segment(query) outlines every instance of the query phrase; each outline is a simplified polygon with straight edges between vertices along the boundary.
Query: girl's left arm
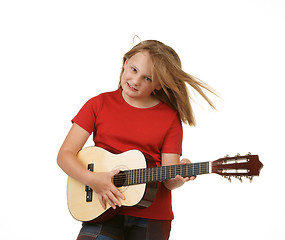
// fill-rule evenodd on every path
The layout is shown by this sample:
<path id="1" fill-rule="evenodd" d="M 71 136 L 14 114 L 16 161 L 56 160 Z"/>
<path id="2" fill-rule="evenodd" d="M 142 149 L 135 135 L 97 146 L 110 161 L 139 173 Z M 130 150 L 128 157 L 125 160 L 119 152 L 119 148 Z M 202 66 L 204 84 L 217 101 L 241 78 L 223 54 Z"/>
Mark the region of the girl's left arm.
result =
<path id="1" fill-rule="evenodd" d="M 162 154 L 162 166 L 170 165 L 181 164 L 190 163 L 190 160 L 186 159 L 182 159 L 180 162 L 180 156 L 179 154 L 163 153 Z M 164 180 L 163 183 L 167 189 L 172 190 L 181 186 L 186 182 L 190 181 L 188 180 L 193 180 L 196 178 L 195 176 L 189 177 L 184 178 L 179 175 L 178 174 L 175 178 L 171 179 Z"/>

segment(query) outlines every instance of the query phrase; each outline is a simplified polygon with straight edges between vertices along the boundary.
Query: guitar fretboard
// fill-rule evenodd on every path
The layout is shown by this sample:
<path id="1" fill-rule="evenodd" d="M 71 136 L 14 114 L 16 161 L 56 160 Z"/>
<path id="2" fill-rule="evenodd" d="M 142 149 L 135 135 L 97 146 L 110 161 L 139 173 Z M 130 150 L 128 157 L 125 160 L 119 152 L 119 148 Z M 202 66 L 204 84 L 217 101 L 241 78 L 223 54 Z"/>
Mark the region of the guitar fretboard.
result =
<path id="1" fill-rule="evenodd" d="M 196 176 L 194 175 L 208 174 L 210 171 L 209 167 L 211 162 L 202 162 L 200 163 L 196 163 L 181 165 L 172 165 L 152 168 L 136 169 L 124 171 L 119 173 L 118 175 L 114 176 L 114 183 L 116 187 L 122 186 L 126 186 L 146 183 L 153 182 L 162 181 L 168 179 L 175 178 L 176 175 L 179 175 L 183 177 Z"/>

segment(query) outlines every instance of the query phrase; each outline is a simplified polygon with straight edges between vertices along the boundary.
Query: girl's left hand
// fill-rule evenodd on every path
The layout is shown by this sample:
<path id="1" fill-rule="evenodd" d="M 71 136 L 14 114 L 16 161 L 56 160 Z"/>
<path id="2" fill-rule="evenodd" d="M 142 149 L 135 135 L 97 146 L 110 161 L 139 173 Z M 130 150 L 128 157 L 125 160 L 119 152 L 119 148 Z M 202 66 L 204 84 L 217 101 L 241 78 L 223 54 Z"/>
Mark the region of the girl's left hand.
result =
<path id="1" fill-rule="evenodd" d="M 183 178 L 182 176 L 178 175 L 175 177 L 175 179 L 183 182 L 183 183 L 187 182 L 191 180 L 195 180 L 196 178 L 196 176 L 187 177 Z M 181 160 L 180 163 L 180 164 L 184 165 L 183 164 L 191 163 L 192 162 L 188 159 L 185 158 Z"/>

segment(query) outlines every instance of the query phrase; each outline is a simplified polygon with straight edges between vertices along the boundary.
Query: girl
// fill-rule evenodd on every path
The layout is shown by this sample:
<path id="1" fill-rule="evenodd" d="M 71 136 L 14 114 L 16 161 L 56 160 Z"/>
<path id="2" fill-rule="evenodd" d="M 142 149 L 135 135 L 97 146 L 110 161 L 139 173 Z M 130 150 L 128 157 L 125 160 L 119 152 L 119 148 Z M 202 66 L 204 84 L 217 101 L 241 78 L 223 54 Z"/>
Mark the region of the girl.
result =
<path id="1" fill-rule="evenodd" d="M 116 170 L 109 172 L 90 172 L 81 165 L 77 158 L 77 154 L 92 133 L 95 145 L 105 149 L 115 154 L 124 152 L 131 149 L 137 149 L 153 159 L 157 166 L 169 165 L 190 162 L 188 159 L 180 160 L 182 152 L 182 122 L 191 125 L 196 125 L 185 82 L 193 88 L 214 108 L 213 104 L 204 93 L 203 89 L 213 92 L 208 86 L 192 76 L 184 72 L 181 68 L 181 62 L 176 52 L 170 47 L 158 41 L 149 40 L 141 42 L 124 55 L 119 87 L 116 91 L 101 94 L 89 100 L 72 120 L 73 124 L 59 152 L 57 161 L 60 167 L 70 176 L 91 187 L 97 194 L 100 203 L 105 210 L 107 202 L 113 209 L 122 207 L 120 200 L 126 197 L 112 184 L 112 177 L 120 171 Z M 186 182 L 195 178 L 176 176 L 175 178 L 159 182 L 156 196 L 154 201 L 150 207 L 142 209 L 131 207 L 122 209 L 119 214 L 112 219 L 101 224 L 84 223 L 77 240 L 106 239 L 157 239 L 161 240 L 168 239 L 173 217 L 171 202 L 171 190 L 180 187 Z"/>

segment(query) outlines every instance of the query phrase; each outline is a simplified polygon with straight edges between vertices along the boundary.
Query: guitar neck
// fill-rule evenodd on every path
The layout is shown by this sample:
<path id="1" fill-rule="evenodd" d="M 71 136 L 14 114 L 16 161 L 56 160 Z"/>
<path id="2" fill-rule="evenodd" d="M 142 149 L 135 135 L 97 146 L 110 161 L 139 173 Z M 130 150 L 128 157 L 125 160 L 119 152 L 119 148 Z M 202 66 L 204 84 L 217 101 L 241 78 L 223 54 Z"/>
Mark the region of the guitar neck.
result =
<path id="1" fill-rule="evenodd" d="M 146 183 L 153 182 L 162 181 L 168 179 L 175 178 L 176 175 L 179 175 L 183 177 L 195 176 L 196 175 L 207 174 L 211 172 L 211 162 L 203 162 L 199 163 L 195 163 L 180 165 L 172 165 L 159 167 L 139 169 L 136 169 L 124 171 L 114 176 L 114 183 L 116 187 L 122 186 L 126 186 Z"/>

